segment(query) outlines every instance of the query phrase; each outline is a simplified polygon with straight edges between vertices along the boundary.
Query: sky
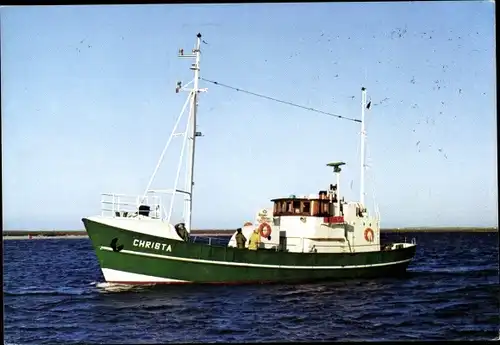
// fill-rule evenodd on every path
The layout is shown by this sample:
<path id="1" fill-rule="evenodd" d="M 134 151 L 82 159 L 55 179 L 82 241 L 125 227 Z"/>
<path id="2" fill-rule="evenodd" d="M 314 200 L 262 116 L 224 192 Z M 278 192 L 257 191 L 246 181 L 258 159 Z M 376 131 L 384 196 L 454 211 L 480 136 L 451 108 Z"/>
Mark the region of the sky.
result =
<path id="1" fill-rule="evenodd" d="M 361 118 L 361 87 L 365 86 L 373 107 L 366 111 L 367 141 L 366 201 L 371 210 L 375 200 L 381 212 L 381 227 L 442 226 L 494 226 L 498 224 L 496 141 L 496 79 L 494 25 L 494 2 L 431 2 L 190 5 L 68 6 L 1 7 L 2 169 L 3 229 L 83 229 L 81 218 L 100 214 L 101 192 L 142 195 L 186 98 L 186 93 L 175 94 L 175 82 L 192 80 L 188 61 L 177 58 L 178 48 L 191 49 L 199 31 L 207 43 L 202 45 L 201 77 L 243 89 L 348 117 Z M 193 210 L 193 228 L 235 228 L 252 219 L 260 208 L 271 207 L 271 198 L 318 193 L 336 180 L 326 163 L 344 160 L 340 190 L 347 200 L 359 201 L 360 151 L 359 123 L 322 115 L 203 82 L 199 83 L 209 91 L 199 96 L 198 129 L 205 135 L 197 140 Z M 177 138 L 167 153 L 152 188 L 173 188 L 181 139 Z"/>

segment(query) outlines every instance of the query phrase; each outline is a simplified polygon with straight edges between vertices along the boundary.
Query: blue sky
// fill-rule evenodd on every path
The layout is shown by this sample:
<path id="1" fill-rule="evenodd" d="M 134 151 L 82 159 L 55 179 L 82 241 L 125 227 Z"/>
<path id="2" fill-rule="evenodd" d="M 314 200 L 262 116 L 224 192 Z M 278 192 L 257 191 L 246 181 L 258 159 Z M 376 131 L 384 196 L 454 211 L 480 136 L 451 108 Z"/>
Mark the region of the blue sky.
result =
<path id="1" fill-rule="evenodd" d="M 81 218 L 100 213 L 100 192 L 139 194 L 144 190 L 186 96 L 174 92 L 176 80 L 190 81 L 189 62 L 176 58 L 178 48 L 191 49 L 198 31 L 209 44 L 203 45 L 202 76 L 223 83 L 349 117 L 360 117 L 360 88 L 366 86 L 373 106 L 367 114 L 368 148 L 367 194 L 370 208 L 373 189 L 382 215 L 382 226 L 491 226 L 497 224 L 496 111 L 494 8 L 493 2 L 403 2 L 391 3 L 245 4 L 231 5 L 53 6 L 2 7 L 1 12 L 2 158 L 3 229 L 82 229 Z M 339 159 L 346 162 L 341 183 L 346 199 L 359 199 L 359 125 L 201 82 L 210 91 L 201 96 L 197 129 L 206 135 L 197 142 L 193 226 L 197 228 L 236 228 L 269 203 L 271 198 L 296 194 L 309 194 L 325 188 L 335 177 L 325 164 Z M 172 188 L 176 168 L 177 146 L 172 147 L 153 187 Z"/>

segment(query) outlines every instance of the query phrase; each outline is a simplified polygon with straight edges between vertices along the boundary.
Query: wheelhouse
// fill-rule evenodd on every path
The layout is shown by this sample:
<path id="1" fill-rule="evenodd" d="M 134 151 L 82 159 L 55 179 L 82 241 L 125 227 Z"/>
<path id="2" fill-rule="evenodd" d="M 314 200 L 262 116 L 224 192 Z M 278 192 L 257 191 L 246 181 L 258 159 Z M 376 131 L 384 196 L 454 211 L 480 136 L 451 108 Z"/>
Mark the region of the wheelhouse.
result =
<path id="1" fill-rule="evenodd" d="M 310 197 L 297 197 L 293 195 L 287 198 L 279 198 L 271 200 L 274 204 L 273 215 L 275 217 L 287 216 L 312 217 L 319 217 L 323 218 L 325 223 L 343 223 L 344 219 L 343 204 L 345 204 L 344 200 L 339 200 L 337 190 L 337 185 L 330 185 L 330 189 L 327 191 L 319 191 L 319 193 Z"/>
<path id="2" fill-rule="evenodd" d="M 275 217 L 282 216 L 300 216 L 323 217 L 329 217 L 334 216 L 331 204 L 338 201 L 336 199 L 328 197 L 327 191 L 320 191 L 318 197 L 306 198 L 298 198 L 294 196 L 287 198 L 280 198 L 271 200 L 274 204 L 273 214 Z"/>

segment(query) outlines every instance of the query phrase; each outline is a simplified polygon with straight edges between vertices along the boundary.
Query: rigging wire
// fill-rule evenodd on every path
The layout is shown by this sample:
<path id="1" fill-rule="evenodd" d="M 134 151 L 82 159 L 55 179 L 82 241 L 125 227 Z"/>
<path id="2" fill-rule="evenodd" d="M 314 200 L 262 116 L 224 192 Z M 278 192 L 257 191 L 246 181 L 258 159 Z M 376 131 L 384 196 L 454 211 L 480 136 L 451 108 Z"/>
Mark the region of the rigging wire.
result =
<path id="1" fill-rule="evenodd" d="M 323 111 L 313 108 L 304 106 L 290 102 L 281 100 L 275 98 L 252 92 L 231 86 L 221 83 L 216 81 L 210 80 L 200 77 L 200 80 L 211 83 L 215 85 L 220 86 L 244 93 L 263 98 L 273 101 L 304 109 L 310 111 L 315 112 L 334 117 L 341 119 L 349 120 L 355 122 L 361 122 L 361 120 L 347 117 Z"/>

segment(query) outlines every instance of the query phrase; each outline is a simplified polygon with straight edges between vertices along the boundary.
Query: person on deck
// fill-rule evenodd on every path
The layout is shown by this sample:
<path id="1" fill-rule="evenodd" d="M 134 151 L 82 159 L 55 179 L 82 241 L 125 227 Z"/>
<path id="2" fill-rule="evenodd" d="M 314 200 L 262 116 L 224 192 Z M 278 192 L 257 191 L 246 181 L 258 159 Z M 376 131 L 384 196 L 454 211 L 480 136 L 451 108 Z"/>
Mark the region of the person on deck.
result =
<path id="1" fill-rule="evenodd" d="M 250 250 L 257 250 L 260 243 L 260 236 L 258 228 L 255 228 L 250 238 L 248 248 Z"/>
<path id="2" fill-rule="evenodd" d="M 189 240 L 189 234 L 186 228 L 184 223 L 180 223 L 174 226 L 178 234 L 184 241 L 188 242 Z"/>
<path id="3" fill-rule="evenodd" d="M 240 228 L 238 228 L 237 231 L 237 233 L 235 237 L 238 250 L 239 249 L 243 249 L 245 248 L 245 244 L 247 239 L 246 238 L 242 233 L 242 229 Z"/>

